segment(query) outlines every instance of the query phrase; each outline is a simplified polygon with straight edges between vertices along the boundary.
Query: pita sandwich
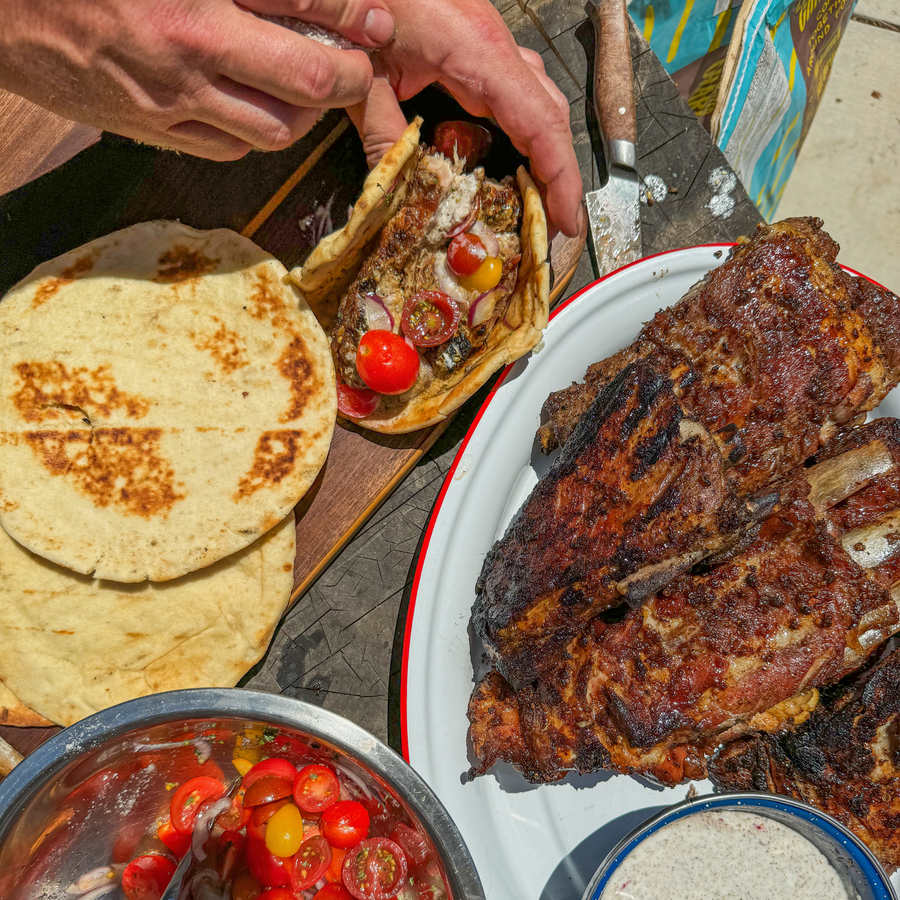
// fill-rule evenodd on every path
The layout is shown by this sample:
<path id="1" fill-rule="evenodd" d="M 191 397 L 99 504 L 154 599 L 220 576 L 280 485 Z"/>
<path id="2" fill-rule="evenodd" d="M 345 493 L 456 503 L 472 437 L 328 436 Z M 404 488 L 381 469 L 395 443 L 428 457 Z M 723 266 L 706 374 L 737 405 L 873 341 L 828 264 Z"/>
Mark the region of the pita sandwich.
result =
<path id="1" fill-rule="evenodd" d="M 450 159 L 419 144 L 420 119 L 416 119 L 368 177 L 346 227 L 322 240 L 303 265 L 290 274 L 330 336 L 337 377 L 340 411 L 362 427 L 385 433 L 410 432 L 441 422 L 478 390 L 494 372 L 524 355 L 539 342 L 548 320 L 549 284 L 547 225 L 539 192 L 523 167 L 514 179 L 492 182 L 480 168 L 466 173 L 463 159 Z M 359 373 L 356 360 L 360 342 L 369 331 L 390 331 L 416 345 L 420 368 L 411 387 L 398 395 L 373 392 Z M 493 270 L 496 279 L 485 283 L 481 275 L 461 278 L 450 264 L 451 242 L 460 235 L 476 237 L 483 247 L 481 262 Z M 423 336 L 409 326 L 430 316 L 441 325 Z"/>

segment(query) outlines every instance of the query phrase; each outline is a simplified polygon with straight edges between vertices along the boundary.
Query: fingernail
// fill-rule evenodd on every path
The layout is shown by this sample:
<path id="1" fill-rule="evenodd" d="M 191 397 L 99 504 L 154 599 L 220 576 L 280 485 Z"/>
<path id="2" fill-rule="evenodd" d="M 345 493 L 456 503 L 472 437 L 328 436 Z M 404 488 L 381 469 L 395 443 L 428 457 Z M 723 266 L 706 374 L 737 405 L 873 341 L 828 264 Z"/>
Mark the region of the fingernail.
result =
<path id="1" fill-rule="evenodd" d="M 368 38 L 375 43 L 380 44 L 387 43 L 393 36 L 395 28 L 394 18 L 385 10 L 380 8 L 373 8 L 368 12 L 364 24 L 364 30 Z"/>

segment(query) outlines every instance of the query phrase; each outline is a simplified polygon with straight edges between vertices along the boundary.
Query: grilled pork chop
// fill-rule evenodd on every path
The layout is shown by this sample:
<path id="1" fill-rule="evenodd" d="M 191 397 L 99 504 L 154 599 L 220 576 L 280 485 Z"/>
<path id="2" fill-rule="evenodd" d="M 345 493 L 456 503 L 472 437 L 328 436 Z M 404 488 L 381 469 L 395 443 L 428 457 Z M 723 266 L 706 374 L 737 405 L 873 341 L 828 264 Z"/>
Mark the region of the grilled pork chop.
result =
<path id="1" fill-rule="evenodd" d="M 875 667 L 841 685 L 839 690 L 796 730 L 777 735 L 753 735 L 726 746 L 710 765 L 710 776 L 718 788 L 727 791 L 757 790 L 784 794 L 801 799 L 831 814 L 857 835 L 890 871 L 900 865 L 900 649 L 896 649 Z"/>
<path id="2" fill-rule="evenodd" d="M 493 655 L 496 665 L 513 685 L 521 686 L 533 680 L 546 664 L 551 664 L 592 617 L 627 597 L 635 603 L 682 571 L 733 542 L 743 528 L 772 508 L 765 499 L 750 504 L 736 497 L 727 482 L 722 457 L 709 432 L 685 414 L 675 394 L 673 383 L 644 361 L 624 368 L 596 398 L 502 540 L 496 543 L 484 562 L 473 612 L 473 626 Z"/>
<path id="3" fill-rule="evenodd" d="M 513 763 L 533 782 L 554 781 L 573 769 L 584 773 L 601 767 L 647 775 L 667 785 L 705 775 L 705 756 L 718 743 L 750 730 L 776 730 L 807 716 L 817 700 L 816 689 L 836 682 L 862 665 L 875 648 L 900 628 L 900 606 L 890 587 L 899 576 L 890 555 L 872 570 L 862 567 L 868 555 L 861 518 L 876 523 L 893 510 L 900 484 L 900 421 L 882 420 L 840 439 L 816 466 L 799 470 L 777 486 L 782 503 L 744 542 L 697 572 L 681 575 L 641 607 L 628 612 L 622 621 L 609 623 L 598 617 L 556 657 L 561 660 L 536 683 L 515 691 L 495 672 L 477 685 L 469 706 L 473 749 L 481 761 L 472 774 L 483 774 L 498 758 Z M 841 527 L 855 523 L 849 547 L 842 539 Z"/>
<path id="4" fill-rule="evenodd" d="M 745 497 L 808 459 L 842 426 L 875 407 L 900 378 L 900 298 L 870 283 L 845 274 L 835 262 L 839 246 L 822 230 L 820 219 L 797 218 L 759 227 L 753 238 L 741 240 L 725 263 L 697 284 L 675 306 L 659 311 L 629 347 L 587 369 L 585 382 L 550 395 L 543 408 L 548 421 L 537 434 L 545 451 L 567 442 L 581 413 L 622 365 L 643 358 L 672 379 L 686 410 L 716 436 L 731 467 L 727 476 L 738 494 Z"/>

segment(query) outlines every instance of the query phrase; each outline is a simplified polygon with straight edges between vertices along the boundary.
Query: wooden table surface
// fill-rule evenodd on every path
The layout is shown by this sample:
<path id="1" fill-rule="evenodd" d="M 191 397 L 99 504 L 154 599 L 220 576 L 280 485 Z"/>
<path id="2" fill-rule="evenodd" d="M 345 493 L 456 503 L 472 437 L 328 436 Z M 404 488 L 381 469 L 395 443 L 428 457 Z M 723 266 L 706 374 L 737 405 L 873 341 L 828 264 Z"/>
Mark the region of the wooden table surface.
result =
<path id="1" fill-rule="evenodd" d="M 328 114 L 309 137 L 279 154 L 256 154 L 237 164 L 212 164 L 138 146 L 108 135 L 62 167 L 53 169 L 67 155 L 97 139 L 90 129 L 31 113 L 0 129 L 0 161 L 13 155 L 19 161 L 6 167 L 0 195 L 0 293 L 40 262 L 105 232 L 142 219 L 179 216 L 180 205 L 202 195 L 207 201 L 187 224 L 252 230 L 255 239 L 289 266 L 299 263 L 312 245 L 316 220 L 330 215 L 336 228 L 346 220 L 346 210 L 365 174 L 361 150 L 341 112 Z M 399 677 L 407 601 L 421 539 L 442 483 L 462 439 L 488 390 L 487 385 L 459 414 L 408 475 L 383 502 L 282 620 L 267 655 L 242 682 L 242 686 L 298 697 L 344 715 L 399 749 Z M 707 242 L 730 241 L 753 230 L 760 217 L 739 183 L 723 200 L 722 177 L 731 171 L 641 36 L 632 34 L 638 133 L 638 171 L 654 195 L 641 209 L 644 255 Z M 589 108 L 594 36 L 580 0 L 493 0 L 520 44 L 541 53 L 548 72 L 570 101 L 573 136 L 586 191 L 601 183 L 592 148 L 593 115 Z M 254 217 L 287 180 L 314 167 L 329 209 L 311 208 L 309 220 L 268 219 L 253 229 Z M 0 727 L 0 732 L 16 748 L 26 753 L 41 741 L 41 734 Z M 568 289 L 569 294 L 592 282 L 596 276 L 586 249 Z M 448 101 L 435 92 L 410 103 L 410 110 L 429 112 Z M 330 477 L 346 482 L 348 504 L 352 501 L 353 481 L 334 459 L 329 460 Z M 180 173 L 179 192 L 159 187 L 173 184 L 172 172 Z M 22 146 L 30 141 L 34 152 L 23 162 Z M 0 96 L 0 122 L 11 104 Z M 217 197 L 227 198 L 227 216 Z"/>

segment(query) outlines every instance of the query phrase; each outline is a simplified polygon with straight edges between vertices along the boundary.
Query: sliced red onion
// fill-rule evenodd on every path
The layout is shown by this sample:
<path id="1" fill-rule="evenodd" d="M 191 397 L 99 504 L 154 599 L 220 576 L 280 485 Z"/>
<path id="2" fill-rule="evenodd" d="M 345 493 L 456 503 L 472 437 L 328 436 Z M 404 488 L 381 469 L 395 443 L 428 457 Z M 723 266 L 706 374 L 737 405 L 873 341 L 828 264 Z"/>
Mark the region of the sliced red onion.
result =
<path id="1" fill-rule="evenodd" d="M 204 845 L 208 841 L 216 818 L 231 809 L 233 800 L 231 796 L 226 796 L 221 798 L 199 814 L 194 824 L 192 832 L 191 853 L 197 861 L 203 861 L 208 855 Z"/>
<path id="2" fill-rule="evenodd" d="M 483 221 L 477 220 L 471 228 L 471 233 L 479 237 L 484 243 L 489 257 L 498 257 L 500 254 L 499 242 L 495 234 L 491 229 L 487 227 Z"/>
<path id="3" fill-rule="evenodd" d="M 393 331 L 394 325 L 394 320 L 393 316 L 381 297 L 376 292 L 369 292 L 364 295 L 365 313 L 367 323 L 369 330 L 380 330 Z"/>
<path id="4" fill-rule="evenodd" d="M 478 326 L 488 319 L 492 314 L 497 301 L 503 293 L 503 286 L 499 286 L 479 295 L 469 308 L 468 313 L 468 324 L 470 328 Z"/>
<path id="5" fill-rule="evenodd" d="M 457 302 L 463 312 L 468 308 L 469 302 L 468 298 L 469 294 L 463 289 L 450 269 L 445 256 L 438 256 L 435 261 L 433 270 L 435 279 L 439 289 Z"/>
<path id="6" fill-rule="evenodd" d="M 114 865 L 101 866 L 82 875 L 65 890 L 67 894 L 81 895 L 100 886 L 106 887 L 117 885 L 121 879 L 121 874 L 125 867 L 125 865 Z"/>
<path id="7" fill-rule="evenodd" d="M 361 778 L 347 768 L 336 763 L 332 763 L 335 770 L 355 785 L 363 794 L 368 799 L 374 799 L 372 794 Z"/>
<path id="8" fill-rule="evenodd" d="M 95 900 L 100 897 L 108 894 L 113 890 L 119 888 L 118 882 L 112 882 L 112 883 L 105 885 L 80 896 L 79 900 Z"/>
<path id="9" fill-rule="evenodd" d="M 466 218 L 449 230 L 446 235 L 447 241 L 451 240 L 460 234 L 472 229 L 477 222 L 477 218 L 480 208 L 480 195 L 476 194 L 469 213 Z"/>
<path id="10" fill-rule="evenodd" d="M 170 749 L 176 749 L 191 745 L 195 746 L 198 760 L 201 765 L 207 761 L 212 754 L 213 749 L 211 743 L 205 738 L 199 737 L 184 740 L 155 744 L 135 744 L 134 747 L 135 752 L 153 752 Z"/>
<path id="11" fill-rule="evenodd" d="M 230 900 L 231 894 L 230 888 L 223 883 L 211 869 L 201 868 L 193 875 L 190 882 L 190 896 L 195 900 Z"/>

